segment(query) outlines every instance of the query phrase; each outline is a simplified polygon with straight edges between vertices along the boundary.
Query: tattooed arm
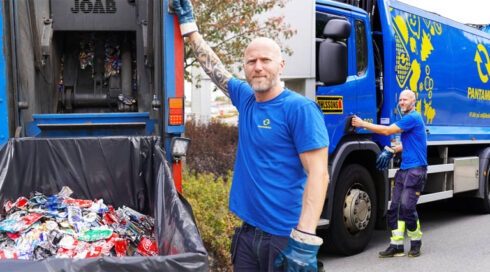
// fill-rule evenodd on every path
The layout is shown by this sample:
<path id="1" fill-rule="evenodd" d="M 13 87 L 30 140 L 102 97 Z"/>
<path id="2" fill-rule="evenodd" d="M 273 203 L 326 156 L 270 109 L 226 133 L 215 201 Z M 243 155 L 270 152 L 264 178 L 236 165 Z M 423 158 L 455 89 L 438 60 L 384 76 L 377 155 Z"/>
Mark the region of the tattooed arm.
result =
<path id="1" fill-rule="evenodd" d="M 225 70 L 224 66 L 216 55 L 203 39 L 199 32 L 193 16 L 191 0 L 174 0 L 174 9 L 179 21 L 180 28 L 182 36 L 189 37 L 190 42 L 195 56 L 201 65 L 205 72 L 218 87 L 223 91 L 225 95 L 229 97 L 228 87 L 228 83 L 231 77 L 231 74 Z"/>
<path id="2" fill-rule="evenodd" d="M 232 76 L 225 68 L 217 56 L 209 46 L 203 39 L 199 32 L 194 32 L 189 35 L 188 36 L 195 56 L 198 61 L 205 72 L 218 87 L 222 90 L 225 95 L 229 97 L 228 86 L 229 81 Z"/>

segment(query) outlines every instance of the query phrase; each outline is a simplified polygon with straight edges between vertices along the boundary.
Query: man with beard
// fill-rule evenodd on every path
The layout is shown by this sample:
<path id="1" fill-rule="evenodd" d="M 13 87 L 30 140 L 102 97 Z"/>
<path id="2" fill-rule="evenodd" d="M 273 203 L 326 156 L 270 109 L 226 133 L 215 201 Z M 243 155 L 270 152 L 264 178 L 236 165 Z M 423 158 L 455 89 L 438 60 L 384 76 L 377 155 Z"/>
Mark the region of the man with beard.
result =
<path id="1" fill-rule="evenodd" d="M 239 140 L 234 173 L 230 195 L 229 209 L 244 221 L 242 226 L 236 229 L 232 239 L 232 260 L 235 271 L 316 271 L 317 267 L 316 255 L 322 242 L 321 238 L 315 235 L 316 229 L 323 206 L 328 183 L 328 148 L 329 140 L 321 109 L 316 103 L 282 86 L 279 77 L 285 64 L 281 56 L 280 48 L 273 40 L 263 37 L 253 40 L 245 50 L 243 67 L 247 82 L 236 79 L 227 72 L 218 58 L 202 38 L 199 33 L 192 14 L 192 8 L 189 0 L 175 0 L 174 5 L 179 21 L 182 35 L 188 38 L 194 53 L 201 66 L 213 81 L 230 99 L 239 112 Z"/>
<path id="2" fill-rule="evenodd" d="M 422 116 L 415 109 L 416 96 L 414 92 L 410 90 L 405 90 L 400 93 L 399 104 L 401 111 L 404 115 L 401 120 L 389 126 L 377 125 L 363 121 L 356 115 L 352 120 L 352 125 L 356 127 L 362 127 L 382 135 L 389 135 L 401 133 L 401 139 L 402 145 L 391 148 L 386 146 L 383 151 L 379 154 L 376 162 L 376 166 L 379 170 L 383 171 L 388 169 L 388 165 L 394 154 L 403 152 L 401 165 L 395 176 L 394 186 L 392 196 L 392 201 L 387 216 L 388 221 L 392 231 L 392 235 L 390 245 L 385 251 L 379 252 L 379 257 L 383 257 L 404 256 L 404 239 L 405 227 L 407 230 L 407 234 L 411 241 L 411 246 L 408 257 L 416 257 L 420 255 L 422 233 L 420 229 L 420 224 L 416 209 L 416 205 L 420 195 L 423 190 L 425 181 L 427 178 L 427 144 L 426 131 Z"/>

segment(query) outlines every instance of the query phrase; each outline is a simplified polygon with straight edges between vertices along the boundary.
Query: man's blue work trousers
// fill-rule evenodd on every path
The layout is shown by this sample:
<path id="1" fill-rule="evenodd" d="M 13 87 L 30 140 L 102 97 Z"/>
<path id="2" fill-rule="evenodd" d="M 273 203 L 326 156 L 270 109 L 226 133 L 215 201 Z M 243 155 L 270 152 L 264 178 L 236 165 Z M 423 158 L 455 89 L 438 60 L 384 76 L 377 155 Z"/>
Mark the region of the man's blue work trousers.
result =
<path id="1" fill-rule="evenodd" d="M 420 224 L 418 220 L 418 215 L 416 209 L 417 202 L 424 187 L 427 176 L 427 170 L 425 166 L 406 169 L 407 170 L 398 170 L 395 176 L 391 205 L 387 215 L 388 221 L 394 237 L 392 237 L 392 243 L 396 242 L 397 238 L 401 243 L 403 239 L 403 233 L 406 227 L 409 237 L 412 238 L 412 242 L 420 240 L 422 234 L 420 230 Z"/>
<path id="2" fill-rule="evenodd" d="M 235 233 L 232 238 L 231 250 L 232 258 L 232 262 L 234 266 L 234 271 L 244 271 L 248 272 L 267 271 L 283 271 L 283 268 L 274 268 L 274 262 L 281 251 L 287 247 L 289 240 L 289 236 L 278 236 L 265 232 L 260 229 L 250 225 L 244 222 L 241 227 L 235 228 Z"/>

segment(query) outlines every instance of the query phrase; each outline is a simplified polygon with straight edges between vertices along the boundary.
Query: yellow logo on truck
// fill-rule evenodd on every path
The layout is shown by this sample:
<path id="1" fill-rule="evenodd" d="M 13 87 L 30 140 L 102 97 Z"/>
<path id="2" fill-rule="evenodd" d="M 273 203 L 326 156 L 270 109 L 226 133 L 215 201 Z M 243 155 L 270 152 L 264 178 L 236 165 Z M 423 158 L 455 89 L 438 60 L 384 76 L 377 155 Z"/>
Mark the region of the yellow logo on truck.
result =
<path id="1" fill-rule="evenodd" d="M 443 26 L 441 23 L 400 10 L 390 8 L 393 23 L 395 43 L 395 76 L 400 90 L 409 89 L 415 92 L 416 98 L 416 111 L 426 117 L 426 124 L 431 125 L 436 116 L 436 110 L 434 105 L 432 105 L 433 91 L 436 90 L 434 80 L 430 73 L 429 61 L 434 50 L 433 38 L 439 36 L 443 33 Z"/>
<path id="2" fill-rule="evenodd" d="M 420 39 L 420 17 L 416 15 L 408 13 L 405 13 L 409 28 L 413 35 L 419 39 Z"/>
<path id="3" fill-rule="evenodd" d="M 423 35 L 421 47 L 421 59 L 422 61 L 426 61 L 434 48 L 433 47 L 430 40 L 430 35 L 426 34 L 426 33 L 423 29 Z"/>
<path id="4" fill-rule="evenodd" d="M 405 45 L 408 40 L 408 31 L 406 25 L 401 16 L 394 17 L 394 25 L 396 45 L 396 54 L 395 58 L 396 64 L 395 68 L 396 74 L 396 78 L 400 87 L 404 86 L 408 78 L 408 76 L 411 66 L 411 61 L 409 53 Z"/>
<path id="5" fill-rule="evenodd" d="M 479 76 L 483 83 L 485 83 L 489 80 L 490 68 L 490 61 L 488 53 L 485 48 L 482 44 L 478 44 L 476 53 L 474 61 L 476 62 L 478 69 Z M 482 62 L 484 62 L 484 67 L 486 68 L 486 72 L 485 74 L 482 68 Z M 484 55 L 484 59 L 481 58 L 480 52 Z"/>
<path id="6" fill-rule="evenodd" d="M 343 96 L 317 96 L 316 99 L 317 104 L 319 105 L 322 110 L 323 114 L 342 114 L 343 112 Z"/>

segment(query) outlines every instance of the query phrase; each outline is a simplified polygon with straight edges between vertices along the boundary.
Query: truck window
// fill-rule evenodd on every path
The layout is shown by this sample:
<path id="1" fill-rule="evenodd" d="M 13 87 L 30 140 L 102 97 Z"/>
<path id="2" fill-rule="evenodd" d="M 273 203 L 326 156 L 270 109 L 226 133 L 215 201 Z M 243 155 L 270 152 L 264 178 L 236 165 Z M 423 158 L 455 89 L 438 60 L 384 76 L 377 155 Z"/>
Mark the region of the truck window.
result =
<path id="1" fill-rule="evenodd" d="M 336 15 L 323 12 L 316 12 L 316 45 L 316 64 L 318 67 L 318 56 L 320 43 L 328 37 L 323 36 L 323 31 L 325 27 L 329 20 L 334 19 L 342 19 L 347 21 L 347 18 L 343 16 Z M 348 39 L 342 39 L 338 41 L 340 41 L 344 43 L 348 46 Z M 316 81 L 319 82 L 319 78 L 318 69 L 316 69 Z"/>
<path id="2" fill-rule="evenodd" d="M 355 34 L 356 52 L 357 74 L 359 77 L 365 74 L 367 70 L 368 60 L 368 55 L 367 42 L 366 31 L 365 26 L 363 21 L 356 19 L 355 22 Z"/>

